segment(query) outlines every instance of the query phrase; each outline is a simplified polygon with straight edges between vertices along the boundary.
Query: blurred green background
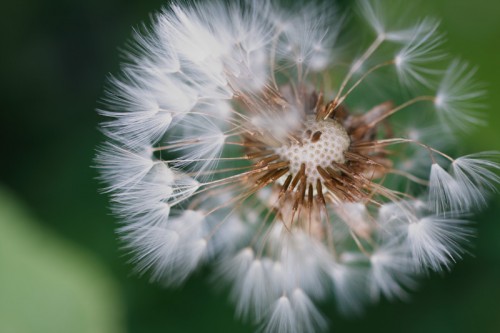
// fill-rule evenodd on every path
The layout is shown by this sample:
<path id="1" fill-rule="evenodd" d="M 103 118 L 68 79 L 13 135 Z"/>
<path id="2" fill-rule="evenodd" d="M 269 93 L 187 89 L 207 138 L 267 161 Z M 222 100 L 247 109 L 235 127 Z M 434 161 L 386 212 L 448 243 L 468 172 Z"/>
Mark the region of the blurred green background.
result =
<path id="1" fill-rule="evenodd" d="M 99 193 L 95 170 L 91 168 L 95 147 L 104 139 L 96 128 L 100 120 L 95 111 L 107 74 L 119 70 L 119 49 L 130 36 L 132 27 L 148 19 L 148 15 L 166 3 L 159 0 L 140 1 L 102 0 L 75 1 L 65 0 L 45 1 L 19 0 L 0 2 L 1 63 L 0 162 L 0 333 L 49 332 L 119 332 L 142 333 L 165 332 L 252 332 L 253 328 L 233 319 L 233 309 L 223 294 L 218 294 L 203 277 L 209 273 L 202 270 L 189 280 L 181 290 L 169 290 L 149 283 L 147 278 L 134 275 L 114 233 L 116 222 L 107 209 L 107 198 Z M 451 273 L 433 276 L 424 281 L 409 303 L 384 303 L 370 307 L 363 318 L 347 319 L 339 316 L 331 305 L 327 304 L 325 310 L 330 319 L 332 332 L 493 332 L 500 331 L 500 197 L 496 196 L 490 208 L 477 218 L 478 235 L 472 256 L 459 263 Z M 442 19 L 442 30 L 447 32 L 449 51 L 479 66 L 478 78 L 489 84 L 489 125 L 464 140 L 463 152 L 500 149 L 500 8 L 500 0 L 421 0 L 417 9 Z M 342 5 L 349 6 L 353 2 L 345 0 Z"/>

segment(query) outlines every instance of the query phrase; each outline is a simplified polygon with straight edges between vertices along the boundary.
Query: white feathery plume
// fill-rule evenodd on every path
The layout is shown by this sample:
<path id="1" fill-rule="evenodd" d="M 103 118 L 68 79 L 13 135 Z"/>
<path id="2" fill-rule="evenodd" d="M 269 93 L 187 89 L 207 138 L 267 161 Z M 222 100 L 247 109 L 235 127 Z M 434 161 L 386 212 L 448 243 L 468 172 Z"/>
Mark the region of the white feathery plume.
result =
<path id="1" fill-rule="evenodd" d="M 155 208 L 161 202 L 174 205 L 188 198 L 200 187 L 197 181 L 183 173 L 173 170 L 163 163 L 161 164 L 156 164 L 152 170 L 140 181 L 135 186 L 128 189 L 126 191 L 113 193 L 112 197 L 115 204 L 115 211 L 122 216 L 141 214 L 149 208 Z"/>
<path id="2" fill-rule="evenodd" d="M 456 212 L 464 212 L 482 208 L 486 205 L 489 194 L 497 188 L 494 186 L 500 183 L 500 178 L 494 171 L 500 170 L 500 164 L 494 161 L 498 156 L 498 152 L 485 152 L 481 153 L 468 155 L 453 160 L 451 164 L 451 174 L 446 171 L 436 163 L 432 165 L 430 178 L 429 191 L 429 201 L 435 203 L 435 212 L 442 213 L 447 211 Z"/>
<path id="3" fill-rule="evenodd" d="M 319 70 L 323 69 L 331 62 L 330 55 L 332 51 L 339 34 L 343 19 L 333 12 L 332 7 L 325 4 L 322 6 L 310 5 L 299 9 L 297 14 L 288 15 L 294 18 L 288 21 L 282 28 L 281 36 L 277 48 L 277 55 L 280 59 L 284 59 L 294 66 L 298 66 L 305 71 L 310 70 Z M 336 22 L 333 27 L 330 22 Z"/>
<path id="4" fill-rule="evenodd" d="M 326 322 L 322 315 L 320 314 L 314 305 L 304 292 L 300 289 L 296 289 L 292 292 L 291 297 L 287 296 L 282 296 L 274 303 L 267 322 L 263 328 L 263 332 L 280 332 L 303 333 L 313 333 L 326 328 Z"/>
<path id="5" fill-rule="evenodd" d="M 373 30 L 377 33 L 377 38 L 381 40 L 387 40 L 395 42 L 405 42 L 410 39 L 413 38 L 415 27 L 404 27 L 402 26 L 405 22 L 401 19 L 406 16 L 401 13 L 401 9 L 405 8 L 402 3 L 397 1 L 388 3 L 381 0 L 359 0 L 359 5 L 360 11 L 364 18 L 369 24 Z M 394 19 L 399 17 L 399 20 Z"/>
<path id="6" fill-rule="evenodd" d="M 304 290 L 298 288 L 293 291 L 291 297 L 291 301 L 295 316 L 298 323 L 298 327 L 297 332 L 311 333 L 325 330 L 327 326 L 327 322 L 321 313 L 317 309 L 313 303 L 304 291 Z"/>
<path id="7" fill-rule="evenodd" d="M 441 82 L 436 95 L 434 104 L 443 125 L 451 131 L 455 128 L 465 132 L 469 130 L 472 125 L 484 125 L 484 122 L 479 111 L 483 106 L 480 102 L 485 94 L 485 90 L 474 78 L 477 68 L 472 68 L 465 62 L 458 60 L 454 60 L 448 68 Z"/>
<path id="8" fill-rule="evenodd" d="M 230 32 L 233 45 L 233 49 L 229 57 L 225 61 L 233 79 L 229 79 L 235 89 L 245 91 L 259 91 L 266 83 L 269 78 L 269 68 L 271 65 L 268 60 L 270 51 L 269 46 L 275 33 L 271 18 L 269 16 L 274 12 L 271 10 L 272 2 L 268 1 L 260 2 L 258 6 L 256 0 L 251 0 L 252 6 L 242 6 L 237 2 L 231 3 L 228 13 L 224 18 L 230 20 L 227 24 L 231 26 Z"/>
<path id="9" fill-rule="evenodd" d="M 263 319 L 272 301 L 268 281 L 269 273 L 267 269 L 268 267 L 262 259 L 255 257 L 254 251 L 250 248 L 245 248 L 232 258 L 221 261 L 219 269 L 220 275 L 232 284 L 231 293 L 231 298 L 236 305 L 236 314 L 240 317 L 247 319 L 252 318 L 257 322 Z"/>
<path id="10" fill-rule="evenodd" d="M 470 200 L 470 208 L 481 208 L 486 205 L 489 193 L 496 191 L 496 187 L 500 182 L 500 178 L 494 171 L 500 170 L 500 164 L 494 161 L 499 159 L 499 152 L 481 152 L 483 153 L 472 154 L 460 157 L 454 160 L 451 165 L 452 169 L 452 173 L 457 182 L 467 189 Z"/>
<path id="11" fill-rule="evenodd" d="M 172 120 L 172 111 L 167 108 L 163 108 L 156 94 L 150 90 L 146 88 L 130 74 L 124 74 L 124 79 L 111 78 L 110 82 L 115 90 L 108 92 L 106 101 L 109 108 L 113 111 L 100 110 L 101 114 L 115 119 L 106 122 L 102 124 L 103 131 L 109 136 L 115 139 L 133 147 L 151 144 L 161 137 L 167 130 Z M 179 91 L 179 100 L 186 93 L 183 91 Z"/>
<path id="12" fill-rule="evenodd" d="M 223 132 L 220 124 L 218 125 L 214 118 L 196 114 L 194 115 L 187 115 L 173 126 L 173 133 L 169 139 L 161 143 L 166 146 L 172 146 L 170 152 L 175 153 L 176 157 L 170 161 L 170 165 L 176 169 L 181 169 L 196 172 L 197 175 L 202 173 L 207 170 L 215 169 L 223 148 L 227 137 Z M 199 179 L 199 176 L 194 177 Z"/>
<path id="13" fill-rule="evenodd" d="M 383 235 L 389 232 L 393 237 L 392 233 L 398 231 L 398 226 L 403 223 L 407 221 L 413 216 L 411 204 L 407 202 L 389 202 L 382 205 L 379 209 L 378 213 L 377 222 L 382 226 L 380 234 Z"/>
<path id="14" fill-rule="evenodd" d="M 242 249 L 231 257 L 229 258 L 224 258 L 218 263 L 216 279 L 222 278 L 227 280 L 233 284 L 232 291 L 232 297 L 236 302 L 237 298 L 238 300 L 239 288 L 236 288 L 236 284 L 240 283 L 246 275 L 254 259 L 254 252 L 252 248 L 249 247 Z"/>
<path id="15" fill-rule="evenodd" d="M 323 247 L 306 234 L 299 232 L 291 234 L 284 228 L 280 228 L 281 232 L 277 237 L 273 237 L 270 241 L 276 243 L 269 245 L 276 247 L 276 263 L 279 268 L 279 272 L 276 277 L 277 279 L 276 283 L 279 287 L 278 292 L 290 293 L 297 287 L 301 288 L 311 296 L 317 299 L 323 298 L 327 289 L 324 269 L 326 261 L 330 256 Z"/>
<path id="16" fill-rule="evenodd" d="M 370 258 L 370 287 L 371 299 L 378 300 L 382 295 L 391 300 L 396 299 L 404 299 L 408 297 L 408 288 L 410 290 L 416 286 L 416 281 L 414 276 L 415 266 L 408 248 L 397 240 L 385 244 L 374 251 Z"/>
<path id="17" fill-rule="evenodd" d="M 179 5 L 175 4 L 171 6 L 171 11 L 164 11 L 160 19 L 160 24 L 164 30 L 170 33 L 169 39 L 172 46 L 182 58 L 197 65 L 208 65 L 207 71 L 222 72 L 222 66 L 221 59 L 229 50 L 229 46 L 216 36 L 229 30 L 222 25 L 218 26 L 216 25 L 222 21 L 209 23 L 207 28 L 207 18 L 203 13 L 201 8 L 195 5 L 191 5 L 184 9 Z M 217 16 L 225 13 L 219 13 Z M 213 29 L 216 27 L 221 29 Z"/>
<path id="18" fill-rule="evenodd" d="M 99 165 L 101 174 L 100 178 L 108 184 L 106 191 L 112 192 L 118 190 L 125 190 L 135 185 L 143 179 L 150 171 L 156 163 L 163 163 L 152 159 L 152 150 L 148 147 L 136 150 L 127 148 L 108 142 L 100 148 L 96 157 L 96 161 Z"/>
<path id="19" fill-rule="evenodd" d="M 298 332 L 299 325 L 298 320 L 293 309 L 290 301 L 287 296 L 282 296 L 274 303 L 269 317 L 263 330 L 263 332 L 269 333 L 276 332 L 287 332 L 294 333 Z"/>
<path id="20" fill-rule="evenodd" d="M 354 265 L 346 263 L 338 263 L 332 262 L 329 273 L 332 280 L 337 306 L 342 313 L 346 315 L 360 315 L 364 310 L 364 305 L 367 300 L 367 276 L 366 272 L 367 268 L 360 265 Z"/>
<path id="21" fill-rule="evenodd" d="M 380 239 L 381 249 L 391 249 L 404 250 L 396 245 L 403 240 L 407 237 L 407 231 L 408 223 L 418 220 L 419 216 L 427 214 L 432 210 L 431 203 L 417 198 L 413 200 L 407 200 L 396 202 L 391 202 L 383 204 L 378 211 L 377 223 L 379 223 L 380 227 L 377 235 Z"/>
<path id="22" fill-rule="evenodd" d="M 268 280 L 269 273 L 266 269 L 266 266 L 262 259 L 254 259 L 251 263 L 244 275 L 238 277 L 238 280 L 234 286 L 233 295 L 236 301 L 236 314 L 244 318 L 249 318 L 254 317 L 257 322 L 264 318 L 265 314 L 269 308 L 271 295 L 269 291 Z"/>
<path id="23" fill-rule="evenodd" d="M 449 269 L 452 263 L 461 258 L 464 253 L 463 244 L 468 242 L 473 233 L 468 225 L 468 221 L 455 217 L 433 216 L 427 216 L 409 224 L 408 229 L 408 243 L 415 261 L 423 270 L 430 269 L 435 271 L 439 271 L 445 268 Z"/>
<path id="24" fill-rule="evenodd" d="M 130 232 L 133 232 L 139 228 L 144 227 L 150 227 L 160 225 L 167 223 L 170 217 L 170 213 L 171 209 L 169 204 L 164 202 L 155 202 L 143 206 L 141 210 L 122 210 L 118 207 L 115 207 L 114 212 L 118 215 L 120 215 L 127 221 L 118 229 L 118 233 L 124 235 Z"/>
<path id="25" fill-rule="evenodd" d="M 247 241 L 249 232 L 250 233 L 248 224 L 244 222 L 240 216 L 228 213 L 228 215 L 215 216 L 209 220 L 213 221 L 211 230 L 218 231 L 211 236 L 209 245 L 213 254 L 221 257 L 221 259 L 226 259 L 238 249 L 241 245 Z"/>
<path id="26" fill-rule="evenodd" d="M 154 25 L 151 29 L 144 24 L 138 29 L 134 29 L 132 41 L 127 44 L 127 48 L 123 52 L 125 59 L 131 64 L 128 64 L 132 72 L 140 72 L 147 73 L 151 75 L 166 75 L 175 73 L 179 73 L 181 64 L 177 52 L 174 51 L 168 39 L 164 35 L 160 25 Z"/>
<path id="27" fill-rule="evenodd" d="M 395 58 L 395 64 L 398 75 L 402 83 L 409 86 L 415 81 L 426 86 L 430 86 L 429 75 L 436 75 L 438 71 L 427 68 L 428 64 L 435 61 L 443 59 L 444 55 L 437 50 L 443 44 L 443 36 L 437 32 L 439 23 L 434 20 L 429 19 L 425 19 L 416 26 L 413 37 L 402 48 L 397 54 Z"/>
<path id="28" fill-rule="evenodd" d="M 151 279 L 156 280 L 160 280 L 169 285 L 176 285 L 182 283 L 185 279 L 198 265 L 203 255 L 206 248 L 206 242 L 203 238 L 206 233 L 204 229 L 204 217 L 202 213 L 194 211 L 186 210 L 180 215 L 167 221 L 162 221 L 153 225 L 146 225 L 140 226 L 122 237 L 128 242 L 127 248 L 136 254 L 134 259 L 137 263 L 137 269 L 141 272 L 148 270 L 152 271 Z"/>
<path id="29" fill-rule="evenodd" d="M 429 182 L 429 202 L 433 204 L 435 212 L 444 214 L 448 212 L 455 213 L 459 213 L 464 211 L 471 205 L 470 200 L 470 189 L 458 182 L 445 170 L 438 163 L 432 163 Z"/>

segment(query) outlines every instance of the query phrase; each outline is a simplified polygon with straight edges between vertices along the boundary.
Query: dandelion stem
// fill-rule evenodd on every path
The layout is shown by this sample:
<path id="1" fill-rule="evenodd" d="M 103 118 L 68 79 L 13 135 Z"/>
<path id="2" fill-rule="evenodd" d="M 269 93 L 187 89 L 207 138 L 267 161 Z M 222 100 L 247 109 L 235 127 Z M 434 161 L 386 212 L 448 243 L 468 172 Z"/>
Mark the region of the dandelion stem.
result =
<path id="1" fill-rule="evenodd" d="M 425 101 L 434 101 L 436 97 L 432 96 L 419 96 L 408 101 L 384 113 L 375 119 L 370 122 L 367 126 L 369 127 L 373 127 L 381 121 L 396 113 L 401 110 L 406 108 L 418 102 Z"/>
<path id="2" fill-rule="evenodd" d="M 389 173 L 402 176 L 405 177 L 411 181 L 426 186 L 430 185 L 429 184 L 429 182 L 425 180 L 415 176 L 410 173 L 406 172 L 406 171 L 394 169 L 390 169 L 389 172 Z"/>
<path id="3" fill-rule="evenodd" d="M 411 143 L 416 144 L 442 156 L 452 162 L 456 161 L 452 157 L 436 149 L 421 142 L 415 140 L 403 138 L 393 138 L 391 139 L 387 139 L 379 140 L 368 142 L 363 142 L 355 145 L 355 147 L 361 147 L 365 148 L 366 147 L 385 146 L 394 144 L 407 143 Z"/>
<path id="4" fill-rule="evenodd" d="M 394 64 L 394 60 L 390 60 L 379 64 L 374 66 L 364 73 L 351 87 L 346 93 L 339 98 L 335 105 L 335 109 L 340 105 L 342 104 L 344 100 L 348 97 L 356 87 L 360 84 L 372 73 L 381 68 Z"/>
<path id="5" fill-rule="evenodd" d="M 354 74 L 363 64 L 377 49 L 381 45 L 385 39 L 385 36 L 379 35 L 360 58 L 352 65 L 348 73 L 344 79 L 334 100 L 334 104 L 337 105 L 341 95 L 343 91 Z M 333 109 L 323 118 L 327 119 L 334 110 Z"/>

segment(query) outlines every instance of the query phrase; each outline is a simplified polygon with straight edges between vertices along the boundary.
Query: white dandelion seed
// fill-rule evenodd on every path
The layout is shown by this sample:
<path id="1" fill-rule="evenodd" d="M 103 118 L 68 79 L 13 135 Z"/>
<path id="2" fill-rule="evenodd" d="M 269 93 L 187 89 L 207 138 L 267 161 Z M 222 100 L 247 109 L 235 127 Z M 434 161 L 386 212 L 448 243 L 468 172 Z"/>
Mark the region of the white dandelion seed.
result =
<path id="1" fill-rule="evenodd" d="M 127 230 L 124 239 L 129 241 L 129 247 L 136 253 L 137 269 L 142 272 L 148 270 L 152 271 L 151 279 L 155 280 L 160 280 L 165 283 L 173 285 L 181 283 L 197 266 L 198 262 L 202 259 L 206 246 L 206 242 L 203 238 L 205 231 L 205 227 L 203 223 L 204 217 L 200 212 L 186 210 L 180 215 L 171 219 L 164 219 L 152 225 L 137 225 L 134 230 Z"/>
<path id="2" fill-rule="evenodd" d="M 255 322 L 258 322 L 264 318 L 269 309 L 270 303 L 272 301 L 271 292 L 269 289 L 270 273 L 264 260 L 258 259 L 254 259 L 250 264 L 243 276 L 239 276 L 238 279 L 234 285 L 233 293 L 236 304 L 236 312 L 238 316 L 245 318 L 254 317 Z"/>
<path id="3" fill-rule="evenodd" d="M 347 253 L 342 256 L 348 260 L 337 263 L 334 262 L 330 264 L 329 270 L 329 275 L 332 281 L 333 289 L 335 296 L 336 302 L 340 312 L 348 316 L 355 316 L 363 313 L 365 304 L 368 302 L 370 296 L 369 291 L 369 285 L 367 280 L 368 276 L 368 267 L 365 265 L 369 258 L 364 258 L 365 260 L 360 263 L 358 258 L 349 260 L 349 253 Z"/>
<path id="4" fill-rule="evenodd" d="M 460 157 L 453 161 L 452 166 L 452 171 L 457 182 L 467 189 L 471 203 L 470 208 L 482 208 L 487 204 L 489 193 L 497 191 L 496 187 L 500 182 L 500 177 L 494 172 L 500 170 L 500 165 L 494 161 L 499 159 L 499 152 L 483 152 Z"/>
<path id="5" fill-rule="evenodd" d="M 305 293 L 300 289 L 295 289 L 290 297 L 282 296 L 275 302 L 270 313 L 269 319 L 263 329 L 264 332 L 284 332 L 311 333 L 326 329 L 326 321 Z"/>
<path id="6" fill-rule="evenodd" d="M 404 299 L 408 297 L 408 291 L 416 287 L 415 267 L 411 265 L 413 259 L 407 246 L 402 245 L 396 238 L 396 241 L 392 240 L 392 243 L 384 244 L 373 252 L 370 259 L 370 277 L 368 280 L 370 283 L 370 291 L 372 299 L 378 300 L 382 295 L 389 299 Z"/>
<path id="7" fill-rule="evenodd" d="M 486 93 L 483 87 L 474 78 L 477 69 L 469 66 L 465 61 L 454 60 L 447 69 L 438 89 L 434 103 L 442 122 L 448 130 L 458 129 L 465 132 L 470 130 L 471 125 L 484 125 L 485 123 L 480 111 L 485 106 L 480 102 Z"/>
<path id="8" fill-rule="evenodd" d="M 216 262 L 214 284 L 227 287 L 238 316 L 265 332 L 317 332 L 327 329 L 327 321 L 317 305 L 333 296 L 341 313 L 360 315 L 366 304 L 381 299 L 407 299 L 422 273 L 447 269 L 464 255 L 472 231 L 468 222 L 474 212 L 485 206 L 500 182 L 497 151 L 453 157 L 448 129 L 466 129 L 482 122 L 476 104 L 483 92 L 468 64 L 455 60 L 446 71 L 437 70 L 442 59 L 441 45 L 443 41 L 436 20 L 401 15 L 406 3 L 388 6 L 384 1 L 359 0 L 358 7 L 373 40 L 366 43 L 343 24 L 350 13 L 342 13 L 329 2 L 300 3 L 287 10 L 274 1 L 251 1 L 174 3 L 153 17 L 151 26 L 143 26 L 134 32 L 121 73 L 110 78 L 100 114 L 107 118 L 100 127 L 108 138 L 95 157 L 115 214 L 122 218 L 119 234 L 141 273 L 148 273 L 152 279 L 172 287 L 183 283 L 199 266 Z M 432 111 L 440 122 L 434 122 L 432 116 L 415 123 L 393 115 L 412 111 L 420 116 L 420 111 Z M 395 66 L 394 79 L 381 81 L 376 73 Z M 412 96 L 399 104 L 403 97 L 392 93 L 399 90 L 402 83 Z M 436 91 L 419 96 L 419 88 L 431 89 L 436 78 L 441 82 Z"/>
<path id="9" fill-rule="evenodd" d="M 377 35 L 377 39 L 382 40 L 386 40 L 396 42 L 405 42 L 412 39 L 414 35 L 414 31 L 420 29 L 413 25 L 407 25 L 404 21 L 405 15 L 400 12 L 407 10 L 407 9 L 402 2 L 397 1 L 390 4 L 381 0 L 360 0 L 358 2 L 361 14 Z"/>
<path id="10" fill-rule="evenodd" d="M 150 147 L 146 147 L 142 149 L 130 149 L 119 146 L 112 143 L 106 143 L 100 150 L 95 160 L 99 163 L 101 174 L 101 178 L 109 184 L 108 191 L 115 191 L 119 189 L 125 190 L 135 185 L 143 179 L 151 170 L 157 162 L 153 161 L 151 157 L 153 153 Z"/>
<path id="11" fill-rule="evenodd" d="M 463 186 L 438 164 L 433 162 L 431 169 L 429 184 L 429 201 L 434 204 L 434 210 L 439 213 L 443 213 L 448 211 L 455 212 L 461 212 L 466 210 L 470 205 L 470 195 L 467 193 L 469 189 Z"/>
<path id="12" fill-rule="evenodd" d="M 488 198 L 491 193 L 496 191 L 496 185 L 500 183 L 500 178 L 494 171 L 500 169 L 500 165 L 494 160 L 498 160 L 499 152 L 484 152 L 460 157 L 452 161 L 451 166 L 451 173 L 449 173 L 436 163 L 432 164 L 429 187 L 429 200 L 435 203 L 435 211 L 439 213 L 449 211 L 457 213 L 470 211 L 483 208 L 487 204 Z"/>
<path id="13" fill-rule="evenodd" d="M 428 67 L 431 62 L 443 59 L 444 54 L 437 50 L 443 42 L 443 36 L 437 33 L 439 24 L 433 20 L 427 19 L 418 24 L 415 29 L 414 35 L 410 41 L 404 45 L 402 49 L 397 54 L 395 58 L 395 64 L 399 78 L 404 85 L 411 85 L 415 81 L 426 86 L 431 86 L 429 79 L 436 75 L 437 71 Z"/>
<path id="14" fill-rule="evenodd" d="M 466 220 L 461 219 L 435 216 L 422 217 L 417 221 L 410 223 L 408 227 L 408 244 L 415 260 L 424 269 L 431 269 L 438 272 L 444 268 L 450 268 L 451 264 L 462 257 L 465 252 L 463 246 L 473 234 Z"/>

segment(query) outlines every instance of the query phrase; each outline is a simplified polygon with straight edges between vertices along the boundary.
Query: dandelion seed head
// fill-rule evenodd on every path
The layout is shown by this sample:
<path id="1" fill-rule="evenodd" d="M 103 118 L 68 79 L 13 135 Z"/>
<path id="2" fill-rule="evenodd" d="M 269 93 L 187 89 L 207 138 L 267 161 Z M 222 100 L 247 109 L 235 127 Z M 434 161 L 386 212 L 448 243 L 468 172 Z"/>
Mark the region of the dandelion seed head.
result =
<path id="1" fill-rule="evenodd" d="M 402 1 L 396 7 L 377 0 L 359 0 L 358 7 L 372 41 L 364 44 L 365 37 L 350 33 L 344 19 L 351 14 L 341 12 L 330 2 L 298 3 L 290 9 L 281 8 L 277 2 L 252 0 L 231 2 L 215 1 L 171 4 L 152 18 L 152 24 L 135 30 L 120 74 L 110 78 L 100 114 L 107 119 L 100 125 L 108 140 L 100 147 L 96 160 L 114 213 L 123 221 L 118 232 L 138 271 L 167 286 L 179 286 L 200 266 L 215 264 L 215 284 L 227 285 L 238 316 L 266 332 L 317 332 L 327 328 L 327 321 L 316 305 L 333 296 L 341 313 L 361 315 L 367 303 L 385 299 L 408 299 L 422 272 L 446 270 L 464 255 L 472 233 L 468 221 L 473 213 L 484 207 L 500 182 L 497 151 L 454 157 L 453 145 L 446 144 L 454 130 L 467 130 L 483 122 L 478 113 L 484 92 L 474 77 L 476 70 L 463 61 L 454 60 L 446 70 L 438 69 L 444 59 L 441 47 L 444 41 L 437 20 L 401 15 Z M 416 121 L 399 115 L 421 115 L 433 111 L 435 116 Z M 397 93 L 403 85 L 410 95 L 406 101 Z M 395 79 L 381 80 L 380 72 L 393 75 Z"/>

